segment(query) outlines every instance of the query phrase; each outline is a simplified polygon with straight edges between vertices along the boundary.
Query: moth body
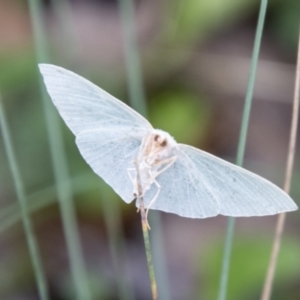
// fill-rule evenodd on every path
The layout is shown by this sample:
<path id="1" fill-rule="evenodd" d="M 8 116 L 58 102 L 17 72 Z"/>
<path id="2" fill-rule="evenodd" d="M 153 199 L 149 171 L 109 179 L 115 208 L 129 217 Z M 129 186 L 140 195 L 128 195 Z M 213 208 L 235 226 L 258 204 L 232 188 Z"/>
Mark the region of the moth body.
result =
<path id="1" fill-rule="evenodd" d="M 136 165 L 139 171 L 139 177 L 140 183 L 138 180 L 136 169 L 132 171 L 134 171 L 134 176 L 132 177 L 133 187 L 133 196 L 136 198 L 139 194 L 139 183 L 140 185 L 142 194 L 139 196 L 143 196 L 147 190 L 149 190 L 153 183 L 156 185 L 158 189 L 156 194 L 150 203 L 148 209 L 154 202 L 158 196 L 161 187 L 156 180 L 157 177 L 171 166 L 175 162 L 177 157 L 174 155 L 173 150 L 177 145 L 176 141 L 168 133 L 158 129 L 153 129 L 149 134 L 145 135 L 142 141 L 136 161 Z M 128 175 L 130 176 L 130 170 L 128 170 Z"/>

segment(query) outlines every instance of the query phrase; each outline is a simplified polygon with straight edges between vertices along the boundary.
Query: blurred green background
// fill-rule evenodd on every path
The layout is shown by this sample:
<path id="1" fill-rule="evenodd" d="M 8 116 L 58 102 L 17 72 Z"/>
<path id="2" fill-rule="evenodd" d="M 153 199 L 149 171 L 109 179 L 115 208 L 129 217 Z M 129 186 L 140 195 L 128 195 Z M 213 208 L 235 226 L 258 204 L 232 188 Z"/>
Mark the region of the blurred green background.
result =
<path id="1" fill-rule="evenodd" d="M 235 160 L 242 113 L 260 1 L 219 0 L 157 1 L 135 0 L 135 22 L 150 121 L 154 127 L 168 131 L 178 142 L 191 144 L 230 161 Z M 55 191 L 55 184 L 40 90 L 35 49 L 28 3 L 23 0 L 0 0 L 0 89 L 17 158 L 28 201 L 52 299 L 74 299 L 74 288 L 71 283 L 69 258 Z M 80 156 L 71 133 L 61 120 L 56 118 L 63 133 L 88 281 L 93 294 L 93 299 L 120 299 L 117 286 L 121 281 L 126 287 L 130 299 L 150 299 L 150 290 L 139 216 L 133 204 L 127 205 L 102 183 Z M 245 167 L 282 186 L 283 182 L 289 135 L 299 23 L 300 1 L 289 0 L 283 1 L 276 0 L 269 3 L 262 44 L 247 142 Z M 71 70 L 89 79 L 119 99 L 129 102 L 118 0 L 46 1 L 42 3 L 43 11 L 42 20 L 46 27 L 45 39 L 50 54 L 48 61 Z M 217 299 L 226 224 L 226 218 L 221 216 L 205 220 L 190 220 L 162 213 L 162 235 L 169 286 L 168 291 L 170 299 Z M 34 276 L 21 223 L 14 185 L 1 138 L 0 146 L 0 299 L 38 299 Z M 276 217 L 237 219 L 227 299 L 258 299 L 261 293 L 273 239 Z M 288 217 L 274 285 L 273 299 L 297 300 L 300 296 L 300 265 L 299 212 L 288 213 Z M 299 158 L 297 154 L 291 194 L 299 206 Z M 113 248 L 112 234 L 123 246 Z"/>

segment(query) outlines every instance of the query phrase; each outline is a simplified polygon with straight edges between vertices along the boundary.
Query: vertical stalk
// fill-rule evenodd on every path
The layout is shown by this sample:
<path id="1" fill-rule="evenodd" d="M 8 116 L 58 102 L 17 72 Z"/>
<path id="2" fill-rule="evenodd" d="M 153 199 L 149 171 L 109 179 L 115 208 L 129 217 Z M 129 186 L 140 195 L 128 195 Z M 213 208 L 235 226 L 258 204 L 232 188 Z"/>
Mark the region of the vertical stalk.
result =
<path id="1" fill-rule="evenodd" d="M 249 77 L 244 109 L 240 134 L 237 155 L 236 164 L 240 166 L 243 165 L 245 150 L 251 108 L 254 88 L 256 72 L 257 67 L 262 36 L 268 1 L 266 0 L 261 0 L 258 21 L 255 38 Z M 223 257 L 219 291 L 218 300 L 225 300 L 226 298 L 228 282 L 230 261 L 231 257 L 231 252 L 233 240 L 235 224 L 235 219 L 229 216 L 228 221 L 226 237 L 224 253 Z"/>
<path id="2" fill-rule="evenodd" d="M 72 65 L 78 61 L 78 59 L 82 53 L 80 45 L 78 41 L 76 33 L 76 29 L 73 17 L 71 4 L 69 0 L 52 0 L 53 10 L 61 33 L 61 37 L 64 41 L 63 46 L 64 53 L 63 60 L 68 65 Z"/>
<path id="3" fill-rule="evenodd" d="M 54 172 L 60 208 L 64 231 L 67 243 L 67 248 L 70 261 L 72 278 L 76 295 L 74 299 L 83 300 L 81 299 L 89 300 L 91 297 L 87 282 L 87 276 L 80 242 L 78 226 L 76 219 L 76 213 L 72 197 L 72 191 L 69 178 L 66 156 L 62 134 L 59 125 L 58 116 L 53 107 L 46 93 L 41 77 L 39 76 L 40 85 L 44 111 L 46 122 L 50 148 L 51 156 Z M 41 1 L 37 0 L 28 0 L 33 30 L 37 62 L 42 62 L 49 61 L 49 56 L 47 52 L 46 33 L 42 16 L 42 12 Z"/>
<path id="4" fill-rule="evenodd" d="M 150 241 L 148 233 L 148 223 L 144 207 L 140 208 L 141 212 L 142 229 L 146 253 L 149 275 L 151 287 L 152 297 L 153 300 L 157 300 L 158 298 L 157 288 L 154 270 L 152 258 L 150 243 Z M 139 198 L 140 203 L 144 202 L 143 201 L 142 197 Z"/>
<path id="5" fill-rule="evenodd" d="M 1 95 L 0 97 L 0 123 L 1 131 L 3 136 L 4 144 L 9 165 L 13 178 L 21 213 L 21 216 L 25 233 L 30 256 L 34 271 L 35 277 L 37 284 L 39 297 L 43 300 L 50 300 L 49 295 L 47 283 L 42 264 L 37 242 L 34 231 L 27 205 L 27 198 L 25 194 L 23 184 L 17 163 L 15 154 L 11 140 L 10 134 L 2 104 Z"/>
<path id="6" fill-rule="evenodd" d="M 105 187 L 101 187 L 101 191 L 100 196 L 104 220 L 107 232 L 110 252 L 112 259 L 112 263 L 114 271 L 114 276 L 116 280 L 118 293 L 118 299 L 123 300 L 128 300 L 133 299 L 133 293 L 131 287 L 128 283 L 129 282 L 128 278 L 125 274 L 126 257 L 125 244 L 122 234 L 120 210 L 118 206 L 114 205 L 112 201 L 107 201 L 108 194 L 105 190 Z M 52 0 L 54 11 L 61 29 L 62 29 L 62 37 L 67 39 L 64 46 L 68 54 L 64 60 L 68 62 L 69 64 L 74 65 L 82 53 L 80 46 L 77 40 L 72 12 L 72 9 L 68 0 Z"/>
<path id="7" fill-rule="evenodd" d="M 146 101 L 145 93 L 143 87 L 142 73 L 138 48 L 136 32 L 136 27 L 134 23 L 135 16 L 134 9 L 133 0 L 119 0 L 120 11 L 121 17 L 121 22 L 124 40 L 124 50 L 129 92 L 131 106 L 140 113 L 145 116 L 147 114 Z"/>
<path id="8" fill-rule="evenodd" d="M 295 155 L 298 121 L 299 112 L 300 92 L 300 28 L 299 30 L 298 51 L 297 58 L 294 95 L 292 115 L 289 146 L 287 161 L 284 186 L 284 191 L 288 193 L 290 192 L 290 188 Z M 273 284 L 276 267 L 281 241 L 286 215 L 286 213 L 281 213 L 278 217 L 272 251 L 265 281 L 261 299 L 264 300 L 268 300 L 271 298 L 272 284 Z"/>
<path id="9" fill-rule="evenodd" d="M 137 161 L 136 163 L 137 180 L 138 188 L 138 195 L 137 199 L 139 200 L 139 209 L 141 213 L 141 219 L 143 235 L 145 247 L 147 262 L 148 268 L 151 287 L 152 296 L 152 300 L 157 300 L 158 298 L 157 288 L 154 270 L 151 251 L 150 242 L 148 231 L 149 224 L 148 223 L 147 217 L 145 211 L 143 199 L 143 195 L 142 197 L 143 192 L 140 179 L 139 166 Z"/>
<path id="10" fill-rule="evenodd" d="M 138 48 L 136 31 L 136 27 L 134 23 L 135 18 L 133 0 L 119 0 L 122 30 L 123 30 L 124 41 L 124 49 L 129 92 L 130 102 L 132 107 L 146 117 L 147 115 L 146 99 L 143 87 L 142 73 Z M 151 240 L 155 242 L 154 261 L 157 272 L 158 280 L 158 290 L 160 295 L 160 299 L 166 300 L 170 299 L 169 289 L 169 285 L 165 261 L 160 213 L 158 212 L 152 212 L 148 215 L 152 225 L 151 236 Z M 144 235 L 145 247 L 148 238 L 148 230 L 147 233 L 143 231 Z M 149 248 L 146 252 L 151 250 Z"/>

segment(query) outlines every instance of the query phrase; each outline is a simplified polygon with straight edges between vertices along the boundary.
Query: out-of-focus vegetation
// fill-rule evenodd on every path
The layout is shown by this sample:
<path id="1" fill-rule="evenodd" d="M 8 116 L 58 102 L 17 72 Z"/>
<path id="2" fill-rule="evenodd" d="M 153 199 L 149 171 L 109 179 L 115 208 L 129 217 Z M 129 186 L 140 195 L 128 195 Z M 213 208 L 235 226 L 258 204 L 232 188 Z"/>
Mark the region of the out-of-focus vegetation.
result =
<path id="1" fill-rule="evenodd" d="M 269 239 L 254 237 L 247 237 L 249 238 L 240 237 L 235 244 L 232 256 L 228 294 L 228 299 L 256 299 L 260 297 L 261 291 L 265 276 L 265 271 L 267 267 L 270 253 L 270 244 L 272 240 L 272 235 Z M 300 270 L 298 266 L 299 258 L 297 254 L 300 249 L 300 242 L 292 239 L 284 239 L 277 269 L 277 273 L 274 285 L 274 295 L 272 299 L 281 299 L 282 295 L 289 290 L 297 289 L 297 279 L 300 275 Z M 219 273 L 219 267 L 221 262 L 222 252 L 222 244 L 217 243 L 209 246 L 204 255 L 201 259 L 200 263 L 206 271 L 206 280 L 207 284 L 203 298 L 208 299 L 217 299 L 218 283 L 215 279 Z M 201 289 L 198 295 L 202 295 Z"/>
<path id="2" fill-rule="evenodd" d="M 135 3 L 137 32 L 150 120 L 154 126 L 170 132 L 178 142 L 191 144 L 229 160 L 234 160 L 256 24 L 259 1 L 226 0 L 150 1 L 140 0 Z M 21 174 L 29 201 L 50 289 L 52 299 L 73 299 L 68 257 L 56 197 L 47 133 L 41 100 L 30 18 L 26 1 L 1 0 L 0 8 L 0 88 Z M 77 210 L 78 219 L 89 279 L 95 299 L 117 299 L 117 278 L 110 246 L 110 232 L 117 231 L 124 243 L 124 252 L 117 262 L 124 264 L 124 276 L 135 299 L 149 299 L 150 292 L 139 218 L 134 205 L 126 205 L 113 193 L 104 190 L 103 184 L 81 158 L 74 142 L 74 137 L 60 120 L 60 125 L 63 132 Z M 258 73 L 258 80 L 250 123 L 245 165 L 281 186 L 283 177 L 290 123 L 295 61 L 299 22 L 300 1 L 277 1 L 269 2 Z M 75 0 L 66 5 L 58 5 L 59 1 L 43 1 L 44 13 L 51 62 L 72 70 L 92 81 L 118 98 L 128 102 L 125 66 L 117 1 L 85 1 Z M 170 278 L 170 299 L 216 299 L 225 231 L 225 218 L 219 217 L 207 220 L 187 220 L 176 216 L 163 214 L 163 232 L 167 268 Z M 13 183 L 1 138 L 0 147 L 0 271 L 0 299 L 37 299 L 35 283 L 21 224 Z M 255 218 L 251 220 L 240 220 L 236 229 L 237 235 L 233 248 L 228 299 L 258 299 L 262 287 L 271 248 L 274 226 L 274 218 Z M 299 257 L 299 212 L 289 213 L 286 229 L 287 237 L 283 242 L 274 289 L 274 299 L 299 299 L 300 262 Z M 299 205 L 300 192 L 295 183 L 291 194 Z M 114 221 L 108 229 L 103 211 Z M 119 213 L 122 231 L 116 230 Z M 295 165 L 295 178 L 299 177 L 299 164 Z M 103 206 L 103 200 L 113 204 L 110 208 Z"/>

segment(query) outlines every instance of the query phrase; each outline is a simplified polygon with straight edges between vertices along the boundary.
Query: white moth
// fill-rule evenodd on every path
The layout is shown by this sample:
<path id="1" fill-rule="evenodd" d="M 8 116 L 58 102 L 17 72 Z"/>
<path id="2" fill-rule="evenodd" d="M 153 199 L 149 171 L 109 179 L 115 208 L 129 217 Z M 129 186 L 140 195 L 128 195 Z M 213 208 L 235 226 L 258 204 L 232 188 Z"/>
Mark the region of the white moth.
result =
<path id="1" fill-rule="evenodd" d="M 146 119 L 126 105 L 90 82 L 72 72 L 57 66 L 40 63 L 39 67 L 44 79 L 49 94 L 62 117 L 76 137 L 76 142 L 83 157 L 95 172 L 106 181 L 125 202 L 129 203 L 138 196 L 138 189 L 136 167 L 137 163 L 140 176 L 140 184 L 145 207 L 177 214 L 184 217 L 195 218 L 203 218 L 215 216 L 219 214 L 236 217 L 247 216 L 261 216 L 296 210 L 297 206 L 291 198 L 282 190 L 269 181 L 257 175 L 205 152 L 190 146 L 178 143 L 167 133 L 161 130 L 154 129 Z M 135 203 L 139 208 L 139 199 Z"/>

